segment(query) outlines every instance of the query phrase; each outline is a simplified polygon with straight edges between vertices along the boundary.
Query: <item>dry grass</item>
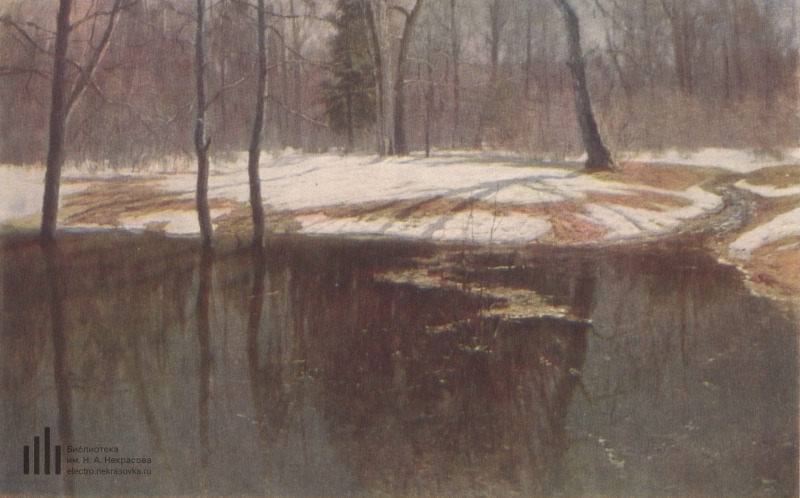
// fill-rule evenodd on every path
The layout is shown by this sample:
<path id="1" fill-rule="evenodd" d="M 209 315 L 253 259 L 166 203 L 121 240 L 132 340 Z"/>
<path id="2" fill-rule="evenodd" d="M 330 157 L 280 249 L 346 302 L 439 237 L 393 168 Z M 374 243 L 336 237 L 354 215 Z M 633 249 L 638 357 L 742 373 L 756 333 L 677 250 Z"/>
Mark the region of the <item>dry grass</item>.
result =
<path id="1" fill-rule="evenodd" d="M 756 196 L 754 200 L 751 214 L 742 229 L 742 232 L 748 231 L 758 226 L 768 222 L 777 216 L 788 212 L 800 206 L 800 195 L 772 198 L 765 198 Z"/>
<path id="2" fill-rule="evenodd" d="M 797 297 L 800 293 L 800 237 L 787 237 L 760 247 L 755 250 L 750 259 L 744 266 L 751 284 L 757 292 L 775 297 L 787 298 L 797 306 Z"/>
<path id="3" fill-rule="evenodd" d="M 664 211 L 668 208 L 677 208 L 689 206 L 693 203 L 687 198 L 662 193 L 645 191 L 636 191 L 636 195 L 629 195 L 604 192 L 587 192 L 587 201 L 594 203 L 605 203 L 655 211 Z"/>
<path id="4" fill-rule="evenodd" d="M 561 243 L 570 244 L 585 243 L 601 239 L 608 231 L 607 229 L 592 223 L 576 215 L 576 213 L 564 212 L 553 214 L 550 219 L 553 231 L 553 237 L 557 243 Z"/>
<path id="5" fill-rule="evenodd" d="M 787 166 L 779 166 L 760 169 L 746 176 L 746 181 L 752 185 L 762 185 L 773 186 L 777 188 L 782 188 L 794 186 L 800 184 L 800 165 L 789 165 Z"/>
<path id="6" fill-rule="evenodd" d="M 716 174 L 715 170 L 704 168 L 688 168 L 684 167 L 627 162 L 621 164 L 621 170 L 616 172 L 609 172 L 599 173 L 593 176 L 600 179 L 633 185 L 641 185 L 670 190 L 684 190 L 707 180 Z"/>
<path id="7" fill-rule="evenodd" d="M 110 181 L 95 183 L 83 191 L 69 197 L 65 200 L 63 214 L 65 221 L 70 224 L 79 224 L 109 226 L 119 226 L 121 218 L 134 217 L 167 211 L 195 211 L 195 199 L 180 198 L 175 194 L 161 190 L 153 186 L 149 180 L 124 179 L 122 182 Z M 234 208 L 237 203 L 223 199 L 209 199 L 210 209 Z"/>
<path id="8" fill-rule="evenodd" d="M 230 212 L 216 219 L 217 228 L 215 233 L 221 236 L 240 236 L 252 234 L 253 229 L 252 214 L 249 204 L 239 204 Z M 295 219 L 294 216 L 286 212 L 280 212 L 269 209 L 265 206 L 265 232 L 280 233 L 295 232 L 299 230 L 301 226 Z"/>

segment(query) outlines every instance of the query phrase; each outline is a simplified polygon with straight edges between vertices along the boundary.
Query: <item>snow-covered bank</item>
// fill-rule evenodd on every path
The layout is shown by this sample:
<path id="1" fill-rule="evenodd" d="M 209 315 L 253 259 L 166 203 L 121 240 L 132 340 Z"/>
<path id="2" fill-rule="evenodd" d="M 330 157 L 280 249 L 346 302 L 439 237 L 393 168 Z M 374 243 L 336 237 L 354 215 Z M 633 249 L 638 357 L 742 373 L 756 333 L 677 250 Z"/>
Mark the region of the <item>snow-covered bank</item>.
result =
<path id="1" fill-rule="evenodd" d="M 651 163 L 701 167 L 713 167 L 739 173 L 749 173 L 765 167 L 796 164 L 800 163 L 800 148 L 789 149 L 774 153 L 749 150 L 726 149 L 720 148 L 707 148 L 693 152 L 684 152 L 673 150 L 668 150 L 656 153 L 637 153 L 632 156 L 631 161 L 646 163 Z"/>
<path id="2" fill-rule="evenodd" d="M 306 155 L 293 152 L 276 157 L 265 156 L 260 170 L 264 201 L 272 210 L 294 219 L 302 233 L 376 235 L 484 243 L 522 243 L 539 240 L 563 242 L 624 239 L 673 232 L 689 220 L 720 211 L 723 199 L 697 185 L 672 190 L 625 181 L 624 172 L 619 175 L 583 175 L 576 163 L 534 163 L 520 156 L 448 152 L 426 159 L 417 156 L 380 159 L 374 156 Z M 175 233 L 198 233 L 193 206 L 195 174 L 183 167 L 166 168 L 160 162 L 140 172 L 120 174 L 87 166 L 65 169 L 61 197 L 85 210 L 98 200 L 106 184 L 119 189 L 122 178 L 142 190 L 159 192 L 158 207 L 140 207 L 120 210 L 112 219 L 80 220 L 62 212 L 61 224 L 69 226 L 111 226 L 133 229 L 153 228 Z M 41 203 L 44 169 L 0 167 L 0 223 L 38 215 Z M 762 157 L 750 152 L 711 149 L 693 154 L 640 155 L 636 160 L 652 163 L 676 163 L 695 166 L 715 166 L 737 171 L 748 171 L 799 160 L 800 149 L 786 152 L 779 158 Z M 208 197 L 219 202 L 211 217 L 223 224 L 232 202 L 243 206 L 250 196 L 244 154 L 213 163 Z M 741 182 L 736 186 L 765 196 L 799 194 L 800 185 L 778 189 Z M 794 217 L 777 217 L 768 229 L 793 234 L 787 226 L 798 226 Z M 392 207 L 405 202 L 402 209 Z"/>
<path id="3" fill-rule="evenodd" d="M 755 249 L 775 241 L 790 237 L 800 237 L 800 207 L 789 212 L 778 215 L 768 222 L 758 226 L 754 229 L 744 233 L 729 246 L 732 254 L 740 258 L 745 258 L 750 256 Z"/>
<path id="4" fill-rule="evenodd" d="M 778 188 L 768 185 L 751 185 L 745 180 L 741 180 L 735 184 L 736 187 L 754 193 L 763 197 L 782 197 L 796 195 L 800 195 L 800 185 L 797 185 L 788 187 Z"/>

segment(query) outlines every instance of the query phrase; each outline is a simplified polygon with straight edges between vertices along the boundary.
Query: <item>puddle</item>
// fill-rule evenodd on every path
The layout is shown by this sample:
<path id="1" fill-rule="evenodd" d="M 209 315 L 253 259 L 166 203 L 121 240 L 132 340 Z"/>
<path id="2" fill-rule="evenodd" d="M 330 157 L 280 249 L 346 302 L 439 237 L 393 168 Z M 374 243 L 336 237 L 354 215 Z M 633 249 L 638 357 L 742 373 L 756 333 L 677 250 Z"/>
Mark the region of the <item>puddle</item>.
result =
<path id="1" fill-rule="evenodd" d="M 287 237 L 270 242 L 262 259 L 248 251 L 202 255 L 192 242 L 158 235 L 65 235 L 53 255 L 21 240 L 6 240 L 2 260 L 2 329 L 0 333 L 0 433 L 3 437 L 1 490 L 6 493 L 307 494 L 669 494 L 797 494 L 797 317 L 767 300 L 749 295 L 734 269 L 717 264 L 702 253 L 677 249 L 627 248 L 623 250 L 540 249 L 487 253 L 406 242 Z M 23 475 L 23 446 L 31 447 L 47 426 L 52 432 L 51 446 L 61 446 L 61 474 Z"/>

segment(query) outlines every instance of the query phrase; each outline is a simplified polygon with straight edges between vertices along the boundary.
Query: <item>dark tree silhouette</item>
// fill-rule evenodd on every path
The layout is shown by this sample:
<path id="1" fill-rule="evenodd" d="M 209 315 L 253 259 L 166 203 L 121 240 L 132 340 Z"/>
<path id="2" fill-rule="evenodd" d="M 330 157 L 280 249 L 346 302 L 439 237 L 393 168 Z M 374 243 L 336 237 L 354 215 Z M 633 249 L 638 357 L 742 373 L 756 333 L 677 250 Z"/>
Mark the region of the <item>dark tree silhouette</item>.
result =
<path id="1" fill-rule="evenodd" d="M 122 0 L 116 0 L 108 14 L 109 19 L 97 45 L 90 44 L 92 50 L 85 66 L 80 68 L 79 75 L 68 93 L 66 89 L 69 35 L 74 25 L 70 23 L 70 16 L 73 4 L 72 0 L 60 0 L 56 21 L 56 33 L 54 49 L 48 148 L 46 163 L 45 185 L 40 236 L 43 245 L 54 242 L 57 222 L 58 204 L 61 171 L 64 160 L 67 123 L 70 111 L 83 93 L 104 53 L 109 43 L 117 16 L 122 7 Z"/>
<path id="2" fill-rule="evenodd" d="M 209 155 L 210 139 L 206 137 L 205 119 L 206 113 L 205 74 L 204 27 L 205 4 L 204 0 L 197 0 L 196 5 L 195 67 L 196 89 L 196 101 L 197 111 L 194 135 L 194 145 L 198 163 L 196 197 L 196 204 L 203 246 L 211 247 L 213 228 L 211 223 L 208 197 Z"/>
<path id="3" fill-rule="evenodd" d="M 255 112 L 252 129 L 248 158 L 248 169 L 250 193 L 250 200 L 252 211 L 254 238 L 253 244 L 260 247 L 263 242 L 264 232 L 264 217 L 259 172 L 259 163 L 261 148 L 261 138 L 263 127 L 265 99 L 267 72 L 266 49 L 264 0 L 258 0 L 257 25 L 258 32 L 257 37 L 258 79 L 255 102 Z"/>
<path id="4" fill-rule="evenodd" d="M 355 3 L 350 0 L 339 0 L 337 7 L 339 13 L 333 22 L 338 30 L 331 43 L 331 75 L 323 84 L 327 117 L 333 129 L 345 130 L 347 139 L 347 152 L 352 152 L 355 147 L 355 131 L 373 122 L 376 108 L 376 93 L 374 60 L 370 52 L 369 32 L 365 32 L 364 27 L 369 21 L 367 17 L 368 13 L 362 3 Z"/>
<path id="5" fill-rule="evenodd" d="M 409 48 L 414 28 L 425 0 L 417 0 L 410 12 L 398 7 L 394 7 L 406 16 L 403 32 L 400 43 L 397 65 L 396 78 L 394 86 L 394 140 L 395 154 L 400 155 L 404 155 L 408 154 L 408 150 L 405 133 L 405 101 L 404 97 L 405 71 Z"/>
<path id="6" fill-rule="evenodd" d="M 579 19 L 567 0 L 553 0 L 563 15 L 568 36 L 569 60 L 568 65 L 572 74 L 576 115 L 583 143 L 588 156 L 585 165 L 587 172 L 593 172 L 613 169 L 613 162 L 610 153 L 603 143 L 593 113 L 586 80 L 585 69 L 580 40 Z"/>

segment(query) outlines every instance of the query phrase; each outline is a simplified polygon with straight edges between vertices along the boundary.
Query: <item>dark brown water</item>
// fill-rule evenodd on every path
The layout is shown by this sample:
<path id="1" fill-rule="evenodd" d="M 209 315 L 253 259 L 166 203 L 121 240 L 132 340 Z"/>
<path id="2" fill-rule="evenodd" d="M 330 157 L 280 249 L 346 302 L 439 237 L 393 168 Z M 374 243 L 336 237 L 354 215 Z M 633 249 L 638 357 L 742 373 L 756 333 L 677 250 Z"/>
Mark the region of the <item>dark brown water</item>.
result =
<path id="1" fill-rule="evenodd" d="M 769 301 L 749 295 L 735 271 L 695 251 L 675 249 L 575 250 L 545 249 L 490 254 L 406 243 L 302 238 L 271 241 L 262 258 L 246 250 L 204 255 L 191 242 L 154 236 L 69 235 L 48 254 L 21 239 L 6 240 L 2 258 L 2 328 L 0 332 L 0 492 L 280 494 L 610 494 L 614 495 L 797 494 L 798 406 L 797 317 Z M 45 427 L 51 428 L 51 474 L 23 474 L 24 445 L 32 461 L 35 436 L 39 436 L 43 460 Z M 54 446 L 61 446 L 61 475 L 54 474 Z"/>

